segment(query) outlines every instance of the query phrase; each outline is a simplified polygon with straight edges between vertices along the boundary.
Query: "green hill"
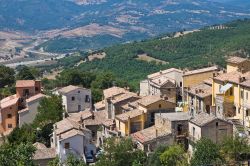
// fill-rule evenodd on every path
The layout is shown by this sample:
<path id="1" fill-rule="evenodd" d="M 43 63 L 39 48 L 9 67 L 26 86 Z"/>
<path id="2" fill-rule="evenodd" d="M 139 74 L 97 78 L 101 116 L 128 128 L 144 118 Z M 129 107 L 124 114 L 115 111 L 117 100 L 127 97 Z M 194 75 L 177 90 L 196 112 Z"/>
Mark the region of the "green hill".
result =
<path id="1" fill-rule="evenodd" d="M 250 20 L 239 20 L 225 24 L 226 29 L 217 29 L 213 30 L 210 28 L 205 28 L 200 31 L 185 35 L 181 37 L 171 38 L 161 37 L 145 41 L 119 45 L 102 49 L 107 55 L 104 59 L 83 63 L 78 67 L 80 70 L 87 71 L 91 70 L 96 72 L 101 71 L 111 71 L 117 76 L 129 82 L 134 86 L 138 86 L 138 81 L 146 77 L 146 75 L 155 71 L 172 67 L 181 68 L 191 68 L 189 69 L 204 67 L 212 64 L 225 65 L 225 57 L 229 54 L 240 52 L 245 56 L 250 52 Z M 154 62 L 148 62 L 137 59 L 137 55 L 145 52 L 148 56 L 167 62 L 167 64 L 161 64 Z"/>

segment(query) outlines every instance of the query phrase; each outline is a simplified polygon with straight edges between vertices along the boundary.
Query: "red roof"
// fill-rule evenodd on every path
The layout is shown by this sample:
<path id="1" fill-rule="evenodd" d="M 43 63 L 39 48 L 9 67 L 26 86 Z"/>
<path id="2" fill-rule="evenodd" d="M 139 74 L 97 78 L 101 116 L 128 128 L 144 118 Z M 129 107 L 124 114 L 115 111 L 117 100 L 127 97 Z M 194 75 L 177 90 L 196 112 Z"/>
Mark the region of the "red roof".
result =
<path id="1" fill-rule="evenodd" d="M 17 80 L 16 82 L 16 86 L 17 88 L 22 87 L 35 87 L 35 81 L 33 80 Z"/>

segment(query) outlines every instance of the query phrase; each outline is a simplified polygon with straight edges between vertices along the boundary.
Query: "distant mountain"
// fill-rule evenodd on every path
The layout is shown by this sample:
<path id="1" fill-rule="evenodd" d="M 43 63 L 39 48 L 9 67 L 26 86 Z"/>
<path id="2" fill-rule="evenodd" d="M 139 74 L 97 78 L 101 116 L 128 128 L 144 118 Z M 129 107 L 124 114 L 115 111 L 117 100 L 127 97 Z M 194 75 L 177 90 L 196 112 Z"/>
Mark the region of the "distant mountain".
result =
<path id="1" fill-rule="evenodd" d="M 0 0 L 0 30 L 6 30 L 23 31 L 38 34 L 43 37 L 53 39 L 49 43 L 61 41 L 65 38 L 72 38 L 71 44 L 62 51 L 82 49 L 93 49 L 106 46 L 111 42 L 103 40 L 95 45 L 96 40 L 86 39 L 95 37 L 99 39 L 103 36 L 107 39 L 113 39 L 111 43 L 132 41 L 133 40 L 143 39 L 163 33 L 177 31 L 185 29 L 194 29 L 209 25 L 226 22 L 235 19 L 250 17 L 250 11 L 248 7 L 240 6 L 227 2 L 213 2 L 216 0 Z M 84 45 L 83 47 L 75 46 L 75 41 L 79 40 L 84 41 L 85 39 L 93 41 L 90 46 Z M 101 26 L 108 27 L 106 32 Z M 45 50 L 50 47 L 45 46 Z M 64 35 L 69 33 L 73 35 Z M 96 25 L 97 29 L 92 26 Z M 92 33 L 95 31 L 99 33 Z M 245 0 L 239 0 L 243 2 Z"/>

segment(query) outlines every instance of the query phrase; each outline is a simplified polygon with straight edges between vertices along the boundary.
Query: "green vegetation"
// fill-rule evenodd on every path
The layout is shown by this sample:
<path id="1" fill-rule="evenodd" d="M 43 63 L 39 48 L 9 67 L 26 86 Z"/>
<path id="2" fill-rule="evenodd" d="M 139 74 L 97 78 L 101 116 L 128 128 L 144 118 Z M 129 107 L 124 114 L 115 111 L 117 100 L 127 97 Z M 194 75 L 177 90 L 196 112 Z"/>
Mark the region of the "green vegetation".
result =
<path id="1" fill-rule="evenodd" d="M 219 149 L 219 145 L 218 145 L 214 143 L 211 140 L 204 138 L 200 140 L 199 140 L 195 146 L 195 150 L 191 160 L 191 165 L 193 166 L 210 165 L 222 164 L 223 163 L 222 161 L 223 159 L 220 153 Z"/>
<path id="2" fill-rule="evenodd" d="M 101 156 L 99 160 L 97 161 L 96 166 L 143 166 L 146 160 L 146 157 L 144 153 L 140 150 L 134 150 L 133 145 L 133 143 L 131 139 L 123 138 L 119 139 L 114 137 L 112 138 L 107 139 L 104 145 L 104 149 L 105 153 Z"/>
<path id="3" fill-rule="evenodd" d="M 0 65 L 0 88 L 3 88 L 5 86 L 9 86 L 13 84 L 15 80 L 14 74 L 15 74 L 14 70 L 8 67 L 7 67 Z"/>
<path id="4" fill-rule="evenodd" d="M 31 144 L 30 143 L 26 144 L 20 143 L 22 144 L 17 145 L 7 144 L 2 145 L 0 148 L 0 160 L 1 166 L 35 166 L 34 161 L 33 163 L 32 157 L 35 151 L 35 147 Z"/>
<path id="5" fill-rule="evenodd" d="M 144 78 L 150 73 L 164 69 L 173 67 L 180 68 L 198 68 L 207 66 L 213 64 L 217 64 L 223 66 L 225 65 L 225 59 L 228 54 L 239 52 L 246 56 L 250 51 L 250 20 L 240 20 L 224 24 L 228 29 L 216 30 L 211 30 L 207 27 L 201 31 L 186 35 L 181 37 L 165 39 L 158 38 L 141 42 L 136 42 L 127 44 L 123 44 L 103 49 L 103 51 L 107 54 L 106 58 L 100 60 L 96 60 L 82 64 L 77 69 L 84 71 L 92 71 L 97 73 L 101 71 L 108 71 L 113 72 L 115 76 L 129 82 L 134 87 L 138 87 L 138 82 Z M 142 61 L 136 60 L 138 53 L 146 53 L 150 56 L 170 63 L 162 66 L 162 64 L 158 65 L 154 63 L 150 63 Z"/>

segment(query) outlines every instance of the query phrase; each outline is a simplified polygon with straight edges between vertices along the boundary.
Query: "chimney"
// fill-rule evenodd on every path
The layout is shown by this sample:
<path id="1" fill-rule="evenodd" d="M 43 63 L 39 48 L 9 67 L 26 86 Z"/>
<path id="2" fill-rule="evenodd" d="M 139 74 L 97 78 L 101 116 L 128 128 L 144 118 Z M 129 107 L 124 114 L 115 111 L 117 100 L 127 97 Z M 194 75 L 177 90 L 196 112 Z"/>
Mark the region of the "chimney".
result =
<path id="1" fill-rule="evenodd" d="M 162 70 L 160 70 L 160 74 L 162 74 Z"/>
<path id="2" fill-rule="evenodd" d="M 198 94 L 199 90 L 198 92 L 198 89 L 195 89 L 195 94 Z"/>
<path id="3" fill-rule="evenodd" d="M 81 115 L 80 120 L 80 122 L 83 123 L 84 121 L 83 117 Z"/>

